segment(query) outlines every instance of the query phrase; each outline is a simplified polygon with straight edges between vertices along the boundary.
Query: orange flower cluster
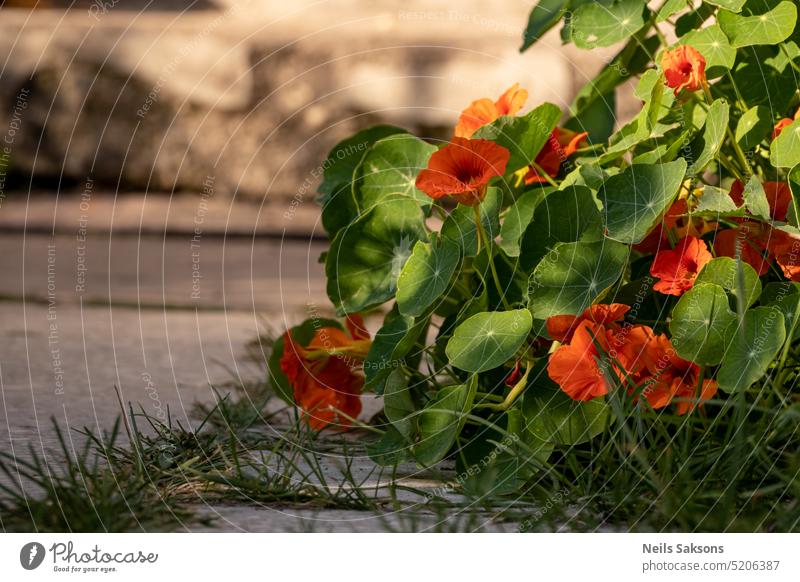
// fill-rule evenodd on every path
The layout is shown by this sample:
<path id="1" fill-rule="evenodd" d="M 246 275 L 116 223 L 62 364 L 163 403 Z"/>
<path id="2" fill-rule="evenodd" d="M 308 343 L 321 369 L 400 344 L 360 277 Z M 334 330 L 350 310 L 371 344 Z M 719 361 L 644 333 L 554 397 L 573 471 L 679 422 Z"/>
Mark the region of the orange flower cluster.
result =
<path id="1" fill-rule="evenodd" d="M 514 115 L 519 112 L 526 102 L 529 94 L 516 83 L 507 90 L 495 101 L 485 98 L 473 102 L 461 113 L 451 143 L 432 155 L 427 168 L 418 174 L 416 187 L 435 199 L 448 196 L 463 204 L 474 205 L 482 202 L 489 179 L 504 174 L 510 155 L 507 149 L 488 140 L 470 139 L 478 129 L 505 115 Z M 563 162 L 585 143 L 589 133 L 578 133 L 556 127 L 535 159 L 536 165 L 551 177 L 556 177 Z M 524 178 L 526 184 L 541 183 L 548 180 L 530 165 Z"/>
<path id="2" fill-rule="evenodd" d="M 759 276 L 766 274 L 774 260 L 789 280 L 800 281 L 800 239 L 767 223 L 758 220 L 735 219 L 737 227 L 719 232 L 715 235 L 714 248 L 718 256 L 736 257 L 738 247 L 742 260 L 754 268 Z M 770 208 L 770 217 L 777 221 L 785 221 L 792 198 L 792 191 L 786 182 L 765 182 L 763 186 Z M 730 196 L 738 206 L 743 203 L 743 184 L 738 180 L 732 185 Z"/>
<path id="3" fill-rule="evenodd" d="M 674 402 L 678 414 L 685 414 L 716 394 L 718 384 L 713 380 L 701 380 L 700 367 L 679 357 L 666 335 L 656 335 L 650 327 L 642 325 L 629 325 L 620 323 L 630 308 L 624 304 L 594 305 L 578 316 L 555 316 L 547 320 L 548 333 L 563 344 L 549 357 L 548 375 L 573 400 L 587 401 L 606 395 L 613 384 L 628 384 L 627 391 L 635 399 L 644 398 L 653 409 L 663 408 Z"/>
<path id="4" fill-rule="evenodd" d="M 292 387 L 295 403 L 304 411 L 304 418 L 311 428 L 320 430 L 330 425 L 349 427 L 352 418 L 356 418 L 361 410 L 360 394 L 363 386 L 363 376 L 359 371 L 372 343 L 360 315 L 348 316 L 346 323 L 347 332 L 335 327 L 324 327 L 316 330 L 313 337 L 306 347 L 299 345 L 288 330 L 284 335 L 284 351 L 279 364 Z"/>
<path id="5" fill-rule="evenodd" d="M 766 274 L 773 262 L 777 263 L 786 278 L 800 282 L 800 238 L 760 220 L 744 218 L 731 218 L 737 225 L 733 228 L 720 230 L 717 222 L 691 216 L 690 207 L 685 191 L 665 214 L 661 225 L 649 234 L 644 241 L 633 247 L 640 252 L 657 254 L 649 271 L 652 276 L 661 279 L 654 287 L 657 292 L 673 295 L 681 295 L 691 288 L 697 275 L 706 263 L 712 258 L 706 245 L 699 237 L 714 231 L 713 247 L 716 255 L 735 258 L 739 252 L 742 260 L 752 266 L 760 276 Z M 786 221 L 792 198 L 791 190 L 787 182 L 764 182 L 763 186 L 770 208 L 770 218 L 775 221 Z M 743 197 L 744 185 L 738 180 L 731 185 L 730 196 L 738 207 L 744 203 Z M 674 249 L 670 249 L 670 240 L 681 239 Z"/>

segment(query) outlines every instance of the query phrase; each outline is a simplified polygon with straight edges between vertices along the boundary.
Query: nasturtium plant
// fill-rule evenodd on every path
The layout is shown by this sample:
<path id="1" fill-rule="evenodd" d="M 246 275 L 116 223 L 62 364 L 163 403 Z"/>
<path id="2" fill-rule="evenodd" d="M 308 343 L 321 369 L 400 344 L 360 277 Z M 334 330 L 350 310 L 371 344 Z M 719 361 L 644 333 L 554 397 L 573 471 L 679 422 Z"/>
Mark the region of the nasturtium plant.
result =
<path id="1" fill-rule="evenodd" d="M 448 134 L 421 137 L 391 125 L 365 129 L 336 145 L 325 162 L 320 194 L 330 247 L 324 255 L 328 295 L 338 319 L 314 317 L 288 330 L 275 343 L 268 365 L 274 390 L 315 430 L 367 427 L 381 436 L 367 444 L 367 453 L 381 466 L 412 462 L 426 468 L 448 459 L 467 475 L 457 484 L 466 492 L 514 492 L 548 475 L 548 463 L 563 463 L 572 471 L 627 434 L 638 444 L 624 451 L 635 461 L 646 434 L 662 434 L 688 448 L 701 437 L 720 439 L 718 449 L 727 450 L 730 435 L 748 426 L 730 428 L 730 410 L 743 425 L 790 402 L 800 375 L 800 112 L 797 2 L 790 0 L 666 0 L 655 5 L 644 0 L 538 0 L 522 37 L 523 50 L 559 26 L 562 41 L 581 49 L 613 47 L 608 63 L 576 95 L 567 112 L 550 103 L 529 103 L 526 87 L 510 82 L 507 91 L 468 102 Z M 629 91 L 641 107 L 624 119 L 615 119 L 616 99 Z M 368 419 L 358 415 L 367 391 L 382 399 L 383 412 Z M 649 480 L 652 467 L 636 465 L 639 477 Z"/>

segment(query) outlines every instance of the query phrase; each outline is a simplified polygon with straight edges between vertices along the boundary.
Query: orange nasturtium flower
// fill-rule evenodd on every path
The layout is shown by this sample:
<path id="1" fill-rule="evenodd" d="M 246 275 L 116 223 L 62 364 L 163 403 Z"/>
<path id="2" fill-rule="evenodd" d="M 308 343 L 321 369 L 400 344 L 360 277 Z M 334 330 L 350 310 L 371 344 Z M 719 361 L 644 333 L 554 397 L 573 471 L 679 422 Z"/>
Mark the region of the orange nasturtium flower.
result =
<path id="1" fill-rule="evenodd" d="M 571 336 L 565 337 L 565 342 L 549 357 L 548 374 L 573 400 L 588 401 L 608 393 L 612 381 L 618 379 L 621 384 L 628 384 L 628 393 L 636 399 L 644 398 L 653 409 L 665 407 L 677 399 L 676 406 L 678 414 L 684 414 L 694 409 L 699 403 L 712 397 L 717 392 L 717 383 L 712 380 L 704 380 L 697 395 L 701 367 L 678 357 L 667 335 L 656 336 L 650 327 L 642 325 L 620 325 L 618 321 L 628 309 L 624 304 L 594 305 L 580 316 L 555 316 L 548 319 L 547 324 L 549 333 L 558 335 L 568 323 L 567 318 L 578 322 Z"/>
<path id="2" fill-rule="evenodd" d="M 664 73 L 667 86 L 673 89 L 676 97 L 682 90 L 695 91 L 702 89 L 707 86 L 706 73 L 705 75 L 706 62 L 701 53 L 689 45 L 682 45 L 670 50 L 666 50 L 662 56 L 661 65 Z"/>
<path id="3" fill-rule="evenodd" d="M 711 398 L 716 394 L 718 387 L 716 380 L 704 379 L 700 385 L 700 366 L 679 357 L 667 336 L 663 334 L 655 336 L 650 329 L 650 336 L 644 350 L 644 372 L 647 376 L 640 388 L 639 395 L 645 398 L 653 409 L 663 408 L 675 399 L 678 414 L 683 415 L 692 410 L 701 403 Z"/>
<path id="4" fill-rule="evenodd" d="M 569 343 L 578 326 L 584 321 L 588 321 L 608 327 L 621 320 L 630 309 L 626 304 L 598 304 L 590 306 L 580 316 L 568 315 L 558 315 L 549 317 L 546 322 L 547 331 L 551 338 L 562 343 Z"/>
<path id="5" fill-rule="evenodd" d="M 536 164 L 551 177 L 555 178 L 558 174 L 562 163 L 579 149 L 588 138 L 588 132 L 578 133 L 564 128 L 555 128 L 535 160 Z M 531 165 L 524 178 L 525 184 L 543 183 L 548 181 Z"/>
<path id="6" fill-rule="evenodd" d="M 292 386 L 295 403 L 304 411 L 304 418 L 311 428 L 320 430 L 330 425 L 348 426 L 352 423 L 348 418 L 356 418 L 361 410 L 360 392 L 363 386 L 363 377 L 360 371 L 361 365 L 371 346 L 371 341 L 360 316 L 354 315 L 346 320 L 347 332 L 335 327 L 324 327 L 317 330 L 307 346 L 302 346 L 295 342 L 289 330 L 284 335 L 284 352 L 280 360 L 280 367 Z"/>
<path id="7" fill-rule="evenodd" d="M 470 138 L 477 129 L 494 121 L 503 115 L 515 115 L 524 105 L 528 96 L 528 92 L 516 83 L 503 93 L 495 103 L 491 99 L 483 98 L 472 102 L 461 114 L 454 133 L 455 137 Z"/>
<path id="8" fill-rule="evenodd" d="M 650 274 L 660 280 L 653 285 L 653 289 L 663 294 L 679 296 L 691 289 L 697 276 L 702 269 L 713 258 L 704 240 L 689 235 L 677 243 L 676 248 L 658 252 L 650 268 Z"/>
<path id="9" fill-rule="evenodd" d="M 431 155 L 427 168 L 420 172 L 416 180 L 416 187 L 435 200 L 450 196 L 459 203 L 472 206 L 478 204 L 484 199 L 489 181 L 493 178 L 504 174 L 510 155 L 507 149 L 489 140 L 477 139 L 473 140 L 455 137 L 450 143 Z"/>

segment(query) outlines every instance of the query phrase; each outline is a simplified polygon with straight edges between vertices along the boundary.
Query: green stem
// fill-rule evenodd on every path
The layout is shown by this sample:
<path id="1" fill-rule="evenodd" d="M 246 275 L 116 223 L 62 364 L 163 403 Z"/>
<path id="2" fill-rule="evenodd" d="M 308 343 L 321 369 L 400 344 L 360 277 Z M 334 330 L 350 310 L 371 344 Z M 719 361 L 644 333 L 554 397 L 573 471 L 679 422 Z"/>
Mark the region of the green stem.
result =
<path id="1" fill-rule="evenodd" d="M 510 310 L 511 308 L 506 298 L 494 263 L 491 243 L 488 239 L 483 227 L 479 205 L 475 204 L 473 207 L 475 214 L 476 226 L 476 230 L 478 241 L 478 254 L 483 244 L 485 246 L 489 265 L 496 289 L 506 310 Z"/>
<path id="2" fill-rule="evenodd" d="M 796 72 L 800 72 L 800 68 L 794 61 L 786 48 L 784 43 L 780 43 L 780 47 L 782 51 L 786 57 L 790 65 Z"/>
<path id="3" fill-rule="evenodd" d="M 336 413 L 349 421 L 355 426 L 382 436 L 386 433 L 382 430 L 362 422 L 357 419 L 350 416 L 345 413 L 337 408 Z"/>
<path id="4" fill-rule="evenodd" d="M 553 187 L 558 188 L 559 184 L 545 171 L 543 170 L 541 166 L 534 161 L 529 162 L 536 171 L 542 177 Z"/>
<path id="5" fill-rule="evenodd" d="M 795 309 L 791 327 L 788 332 L 778 363 L 779 376 L 775 384 L 779 387 L 782 387 L 786 379 L 785 365 L 787 360 L 800 317 L 800 302 L 799 300 Z"/>
<path id="6" fill-rule="evenodd" d="M 478 408 L 486 408 L 501 412 L 507 411 L 514 403 L 518 397 L 526 388 L 529 374 L 533 366 L 529 362 L 523 376 L 508 394 L 503 402 L 498 404 L 482 404 L 475 407 Z"/>

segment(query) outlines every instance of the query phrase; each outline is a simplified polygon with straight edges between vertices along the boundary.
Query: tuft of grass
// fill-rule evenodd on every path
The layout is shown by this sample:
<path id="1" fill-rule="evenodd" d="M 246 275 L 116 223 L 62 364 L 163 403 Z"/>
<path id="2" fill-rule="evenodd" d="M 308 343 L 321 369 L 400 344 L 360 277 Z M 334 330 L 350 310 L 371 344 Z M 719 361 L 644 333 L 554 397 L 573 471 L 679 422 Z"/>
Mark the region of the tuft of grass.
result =
<path id="1" fill-rule="evenodd" d="M 60 448 L 50 456 L 30 448 L 28 461 L 0 451 L 0 470 L 8 479 L 8 484 L 0 483 L 0 525 L 5 531 L 28 532 L 107 532 L 173 530 L 193 521 L 191 513 L 160 492 L 143 474 L 128 464 L 107 463 L 93 451 L 91 440 L 74 454 L 54 419 L 53 424 Z M 118 422 L 105 443 L 105 447 L 114 447 L 119 427 Z"/>
<path id="2" fill-rule="evenodd" d="M 710 401 L 693 414 L 680 416 L 610 396 L 613 418 L 600 436 L 581 445 L 557 447 L 546 466 L 518 494 L 498 496 L 490 492 L 474 498 L 476 505 L 506 507 L 504 518 L 520 523 L 520 531 L 578 531 L 789 532 L 800 531 L 800 429 L 798 404 L 792 404 L 792 392 L 754 388 L 731 399 Z"/>

